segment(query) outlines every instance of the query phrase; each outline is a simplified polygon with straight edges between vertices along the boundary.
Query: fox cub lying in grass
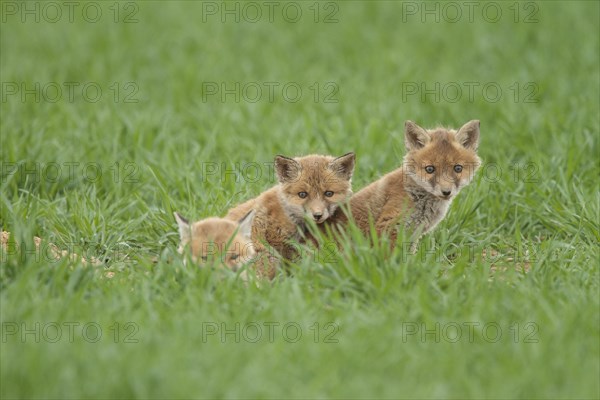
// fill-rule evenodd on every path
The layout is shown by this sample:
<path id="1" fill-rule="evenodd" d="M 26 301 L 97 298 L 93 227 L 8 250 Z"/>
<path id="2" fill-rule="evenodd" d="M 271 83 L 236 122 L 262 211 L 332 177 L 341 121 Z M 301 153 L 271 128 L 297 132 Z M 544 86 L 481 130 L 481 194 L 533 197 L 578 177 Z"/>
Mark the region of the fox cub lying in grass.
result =
<path id="1" fill-rule="evenodd" d="M 231 209 L 224 218 L 210 218 L 191 225 L 176 212 L 175 217 L 179 225 L 181 242 L 180 253 L 189 242 L 194 262 L 206 256 L 206 248 L 210 242 L 233 255 L 222 260 L 229 267 L 235 269 L 244 261 L 253 258 L 258 275 L 273 279 L 280 259 L 268 250 L 270 246 L 286 259 L 293 260 L 297 255 L 293 242 L 302 242 L 306 233 L 306 219 L 314 220 L 322 231 L 332 227 L 343 230 L 350 217 L 364 234 L 369 235 L 373 223 L 378 235 L 388 234 L 394 247 L 399 225 L 410 232 L 413 252 L 420 237 L 434 229 L 445 216 L 451 202 L 463 187 L 470 183 L 481 162 L 477 154 L 479 139 L 479 120 L 472 120 L 457 130 L 441 128 L 426 130 L 408 120 L 405 125 L 405 146 L 407 151 L 401 167 L 391 172 L 352 195 L 351 182 L 356 157 L 352 152 L 339 157 L 315 155 L 293 158 L 278 156 L 274 159 L 279 184 L 256 197 Z M 232 244 L 245 249 L 243 253 L 230 250 Z M 339 206 L 346 201 L 349 215 Z"/>
<path id="2" fill-rule="evenodd" d="M 219 261 L 234 271 L 244 264 L 252 260 L 255 254 L 255 250 L 250 235 L 254 214 L 251 210 L 237 222 L 220 218 L 209 218 L 190 224 L 189 221 L 176 212 L 174 213 L 179 229 L 180 238 L 179 253 L 184 255 L 184 248 L 189 247 L 191 254 L 191 258 L 194 263 L 205 263 L 211 261 Z"/>
<path id="3" fill-rule="evenodd" d="M 457 130 L 438 128 L 427 130 L 410 121 L 405 122 L 405 146 L 407 151 L 401 167 L 385 175 L 354 194 L 349 203 L 351 218 L 364 234 L 368 236 L 372 222 L 378 235 L 389 233 L 392 246 L 396 243 L 398 225 L 403 225 L 411 235 L 411 251 L 415 251 L 419 238 L 434 229 L 445 216 L 452 201 L 463 187 L 468 186 L 481 163 L 477 153 L 480 131 L 480 121 L 472 120 Z M 333 217 L 329 219 L 327 225 L 336 225 L 338 229 L 343 229 L 343 225 L 348 222 L 348 216 L 340 209 Z"/>

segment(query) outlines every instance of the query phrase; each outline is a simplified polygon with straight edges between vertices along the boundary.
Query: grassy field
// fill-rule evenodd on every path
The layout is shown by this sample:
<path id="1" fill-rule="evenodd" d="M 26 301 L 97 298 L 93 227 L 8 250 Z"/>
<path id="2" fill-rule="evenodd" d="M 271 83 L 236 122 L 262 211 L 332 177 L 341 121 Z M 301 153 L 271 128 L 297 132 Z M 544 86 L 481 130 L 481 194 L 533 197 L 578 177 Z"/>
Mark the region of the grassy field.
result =
<path id="1" fill-rule="evenodd" d="M 394 2 L 390 1 L 300 2 L 16 2 L 2 1 L 0 73 L 2 83 L 0 224 L 12 234 L 11 245 L 0 254 L 1 398 L 600 398 L 599 189 L 600 15 L 599 2 Z M 194 219 L 224 214 L 229 207 L 274 185 L 273 156 L 356 151 L 355 191 L 400 164 L 404 151 L 403 124 L 408 118 L 427 128 L 440 124 L 456 128 L 471 119 L 481 119 L 480 155 L 484 163 L 473 183 L 458 196 L 442 224 L 422 241 L 419 253 L 410 256 L 401 245 L 390 255 L 384 242 L 373 248 L 352 232 L 341 252 L 307 253 L 289 276 L 259 287 L 243 285 L 235 276 L 184 265 L 176 253 L 178 237 L 173 210 Z M 50 258 L 49 242 L 64 250 L 100 260 L 100 266 Z M 43 238 L 42 254 L 34 252 L 33 235 Z"/>

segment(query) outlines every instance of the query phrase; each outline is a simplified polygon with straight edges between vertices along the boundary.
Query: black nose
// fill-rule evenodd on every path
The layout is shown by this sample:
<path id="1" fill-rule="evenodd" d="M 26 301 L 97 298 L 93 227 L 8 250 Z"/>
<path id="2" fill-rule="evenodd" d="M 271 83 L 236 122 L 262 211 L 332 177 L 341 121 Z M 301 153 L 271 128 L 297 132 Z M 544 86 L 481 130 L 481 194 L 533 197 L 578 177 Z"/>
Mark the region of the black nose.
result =
<path id="1" fill-rule="evenodd" d="M 442 194 L 445 196 L 449 196 L 451 193 L 451 191 L 442 191 Z"/>
<path id="2" fill-rule="evenodd" d="M 313 216 L 315 220 L 317 220 L 321 219 L 321 218 L 323 214 L 321 213 L 314 213 Z"/>

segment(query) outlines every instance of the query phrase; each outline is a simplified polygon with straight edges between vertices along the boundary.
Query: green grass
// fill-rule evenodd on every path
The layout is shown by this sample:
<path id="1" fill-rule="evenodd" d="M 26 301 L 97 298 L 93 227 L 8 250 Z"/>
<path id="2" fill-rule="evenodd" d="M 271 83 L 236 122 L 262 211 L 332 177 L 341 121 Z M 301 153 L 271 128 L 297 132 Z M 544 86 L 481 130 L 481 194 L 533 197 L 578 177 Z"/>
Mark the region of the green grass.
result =
<path id="1" fill-rule="evenodd" d="M 298 23 L 287 22 L 277 7 L 271 24 L 265 5 L 261 21 L 252 23 L 203 14 L 203 2 L 137 2 L 136 24 L 121 22 L 135 7 L 119 2 L 119 23 L 114 23 L 114 2 L 96 2 L 103 14 L 98 23 L 85 22 L 80 3 L 70 23 L 66 7 L 57 23 L 10 14 L 15 2 L 2 2 L 0 73 L 2 82 L 0 223 L 22 250 L 1 253 L 1 398 L 281 398 L 600 398 L 599 227 L 599 6 L 596 1 L 519 3 L 519 22 L 515 23 L 514 2 L 497 2 L 504 14 L 496 24 L 483 19 L 479 2 L 471 23 L 465 5 L 461 21 L 452 23 L 410 15 L 402 8 L 423 3 L 354 1 L 319 4 L 319 21 L 333 11 L 338 23 L 314 23 L 314 2 L 295 3 L 304 11 Z M 293 269 L 293 275 L 268 285 L 246 286 L 233 276 L 182 264 L 175 250 L 178 238 L 173 210 L 194 219 L 223 214 L 231 206 L 274 185 L 271 163 L 275 155 L 356 152 L 355 191 L 398 165 L 404 152 L 403 124 L 408 118 L 428 128 L 439 124 L 455 127 L 473 118 L 481 119 L 480 155 L 485 163 L 473 183 L 460 194 L 443 223 L 424 239 L 418 255 L 386 251 L 385 240 L 374 248 L 350 231 L 341 251 L 307 255 Z M 103 260 L 103 267 L 90 267 L 64 260 L 53 262 L 30 251 L 34 234 L 65 249 Z M 248 85 L 239 102 L 207 93 L 207 82 Z M 302 99 L 287 102 L 280 89 L 291 82 L 301 86 Z M 415 85 L 436 88 L 449 90 L 436 96 L 406 93 Z M 21 83 L 45 93 L 22 97 Z M 64 82 L 79 82 L 71 100 Z M 250 102 L 257 84 L 264 90 L 259 101 Z M 62 98 L 52 102 L 55 95 L 53 81 L 63 88 Z M 270 102 L 266 82 L 279 83 Z M 467 82 L 476 82 L 473 100 L 469 100 Z M 102 88 L 102 96 L 93 103 L 94 87 Z M 493 87 L 501 87 L 502 97 L 495 102 Z M 522 22 L 534 10 L 537 23 Z M 454 102 L 456 84 L 464 91 Z"/>

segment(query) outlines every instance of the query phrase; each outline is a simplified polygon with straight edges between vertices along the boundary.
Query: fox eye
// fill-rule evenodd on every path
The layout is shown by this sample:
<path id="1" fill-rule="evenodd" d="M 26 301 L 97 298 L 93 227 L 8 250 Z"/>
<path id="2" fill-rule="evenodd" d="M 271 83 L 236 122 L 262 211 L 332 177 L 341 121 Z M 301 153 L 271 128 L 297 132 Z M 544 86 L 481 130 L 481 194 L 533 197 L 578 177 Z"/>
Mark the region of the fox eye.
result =
<path id="1" fill-rule="evenodd" d="M 239 254 L 232 254 L 230 257 L 231 260 L 236 260 L 239 256 Z"/>
<path id="2" fill-rule="evenodd" d="M 456 165 L 454 166 L 454 170 L 457 174 L 458 173 L 462 172 L 463 168 L 463 166 L 461 165 Z"/>
<path id="3" fill-rule="evenodd" d="M 334 194 L 334 192 L 332 191 L 325 191 L 324 194 L 326 197 L 332 197 Z"/>
<path id="4" fill-rule="evenodd" d="M 431 165 L 429 165 L 425 167 L 425 171 L 429 174 L 430 174 L 434 173 L 435 169 L 435 167 Z"/>
<path id="5" fill-rule="evenodd" d="M 300 193 L 299 191 L 298 196 L 303 199 L 307 197 L 308 195 L 308 193 L 304 191 L 301 192 Z"/>

